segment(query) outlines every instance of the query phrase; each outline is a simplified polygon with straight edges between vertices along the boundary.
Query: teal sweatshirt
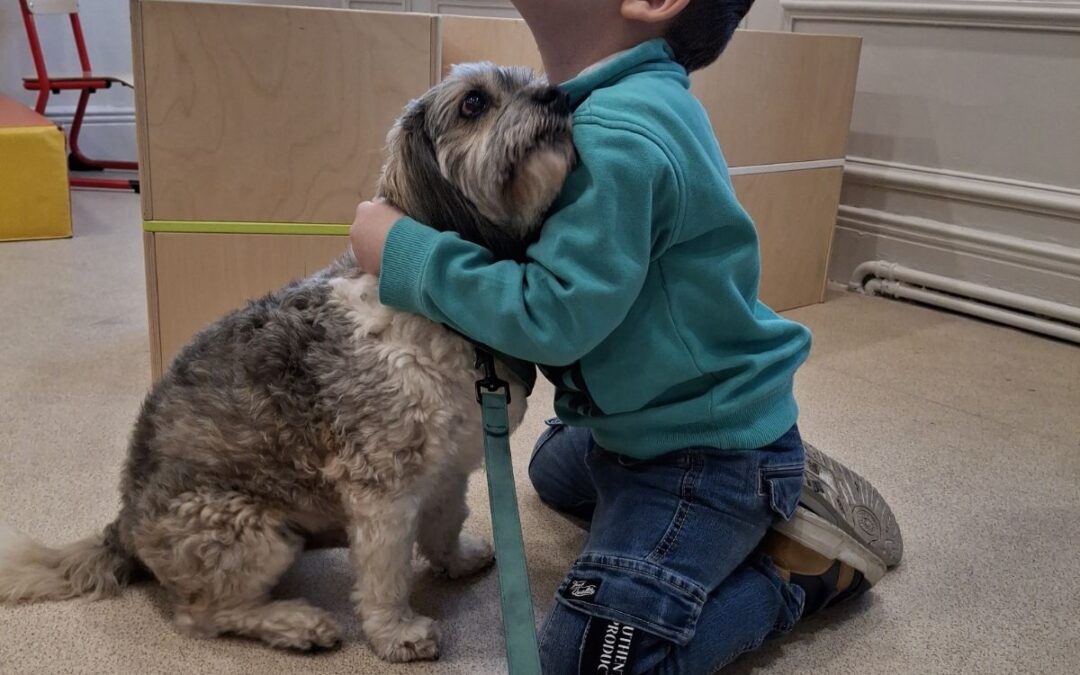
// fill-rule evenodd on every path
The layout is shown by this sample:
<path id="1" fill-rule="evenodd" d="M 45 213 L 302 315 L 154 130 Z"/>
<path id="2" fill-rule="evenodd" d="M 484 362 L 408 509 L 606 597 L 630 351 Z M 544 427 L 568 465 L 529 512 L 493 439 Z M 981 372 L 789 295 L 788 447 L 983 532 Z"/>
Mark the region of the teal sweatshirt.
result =
<path id="1" fill-rule="evenodd" d="M 808 354 L 811 336 L 805 327 L 777 315 L 757 299 L 760 271 L 758 239 L 751 219 L 737 201 L 723 157 L 704 109 L 689 91 L 689 79 L 664 40 L 658 38 L 619 54 L 563 84 L 574 107 L 574 141 L 579 157 L 525 262 L 497 260 L 483 247 L 402 217 L 391 229 L 383 253 L 379 297 L 384 304 L 429 317 L 499 351 L 537 364 L 556 387 L 555 411 L 566 424 L 589 427 L 601 447 L 635 458 L 649 458 L 691 445 L 743 450 L 770 444 L 797 422 L 792 376 Z"/>

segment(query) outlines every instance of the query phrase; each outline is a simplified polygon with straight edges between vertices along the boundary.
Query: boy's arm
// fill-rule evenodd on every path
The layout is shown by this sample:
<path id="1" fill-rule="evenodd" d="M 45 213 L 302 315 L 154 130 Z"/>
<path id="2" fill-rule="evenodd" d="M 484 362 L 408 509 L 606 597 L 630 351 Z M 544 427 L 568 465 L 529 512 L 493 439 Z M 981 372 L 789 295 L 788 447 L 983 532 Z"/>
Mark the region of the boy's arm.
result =
<path id="1" fill-rule="evenodd" d="M 564 186 L 559 202 L 566 204 L 545 222 L 539 240 L 528 249 L 529 262 L 498 261 L 488 250 L 450 233 L 441 233 L 405 217 L 398 221 L 390 232 L 383 251 L 380 278 L 380 299 L 384 304 L 427 316 L 495 349 L 532 362 L 555 366 L 573 363 L 591 350 L 619 325 L 641 290 L 656 243 L 662 243 L 658 229 L 676 227 L 675 219 L 680 210 L 675 174 L 666 154 L 655 143 L 637 131 L 579 122 L 575 137 L 580 162 Z"/>

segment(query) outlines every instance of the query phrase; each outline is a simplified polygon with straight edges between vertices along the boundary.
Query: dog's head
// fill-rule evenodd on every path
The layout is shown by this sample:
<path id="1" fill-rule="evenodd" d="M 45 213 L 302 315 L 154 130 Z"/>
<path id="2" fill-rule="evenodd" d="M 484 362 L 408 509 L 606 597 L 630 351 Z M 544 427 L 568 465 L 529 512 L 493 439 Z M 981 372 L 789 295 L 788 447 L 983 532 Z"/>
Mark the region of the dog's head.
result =
<path id="1" fill-rule="evenodd" d="M 525 68 L 511 68 L 484 63 L 455 66 L 442 82 L 408 105 L 388 135 L 388 155 L 379 187 L 380 195 L 415 219 L 440 229 L 457 231 L 463 238 L 486 246 L 501 258 L 522 258 L 527 245 L 535 238 L 544 214 L 557 195 L 574 159 L 571 131 L 571 113 L 566 95 Z"/>

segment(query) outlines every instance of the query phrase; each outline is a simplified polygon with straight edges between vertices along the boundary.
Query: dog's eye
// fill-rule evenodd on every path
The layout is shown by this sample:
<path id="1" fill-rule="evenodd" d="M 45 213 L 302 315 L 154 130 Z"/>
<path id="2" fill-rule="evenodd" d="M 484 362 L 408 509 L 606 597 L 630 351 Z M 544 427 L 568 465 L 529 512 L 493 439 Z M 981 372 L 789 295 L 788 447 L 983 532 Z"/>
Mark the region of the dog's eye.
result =
<path id="1" fill-rule="evenodd" d="M 487 109 L 489 102 L 487 96 L 482 92 L 473 90 L 467 93 L 462 101 L 461 108 L 461 116 L 470 119 L 476 118 L 483 114 Z"/>

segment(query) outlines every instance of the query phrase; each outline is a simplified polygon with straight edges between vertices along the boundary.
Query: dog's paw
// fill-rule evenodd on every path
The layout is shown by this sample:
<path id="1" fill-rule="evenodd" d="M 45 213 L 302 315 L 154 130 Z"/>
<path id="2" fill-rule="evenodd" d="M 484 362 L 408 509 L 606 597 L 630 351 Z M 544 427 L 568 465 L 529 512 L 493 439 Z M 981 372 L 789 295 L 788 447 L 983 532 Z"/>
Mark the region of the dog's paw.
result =
<path id="1" fill-rule="evenodd" d="M 393 662 L 406 662 L 418 660 L 433 660 L 439 657 L 440 632 L 437 623 L 428 617 L 420 616 L 413 616 L 390 625 L 373 626 L 365 622 L 365 632 L 374 651 L 382 659 Z"/>
<path id="2" fill-rule="evenodd" d="M 251 634 L 262 639 L 273 647 L 299 651 L 313 651 L 331 649 L 339 645 L 341 640 L 341 630 L 334 618 L 326 611 L 313 607 L 302 601 L 280 601 L 267 607 L 259 618 L 259 624 L 251 630 Z"/>
<path id="3" fill-rule="evenodd" d="M 461 533 L 457 548 L 454 554 L 440 564 L 433 564 L 434 569 L 452 579 L 456 579 L 474 574 L 488 568 L 495 560 L 493 546 L 484 538 L 468 534 Z"/>
<path id="4" fill-rule="evenodd" d="M 341 644 L 340 630 L 336 623 L 328 617 L 307 626 L 297 627 L 275 633 L 267 640 L 272 646 L 303 652 L 327 650 L 336 648 Z"/>

